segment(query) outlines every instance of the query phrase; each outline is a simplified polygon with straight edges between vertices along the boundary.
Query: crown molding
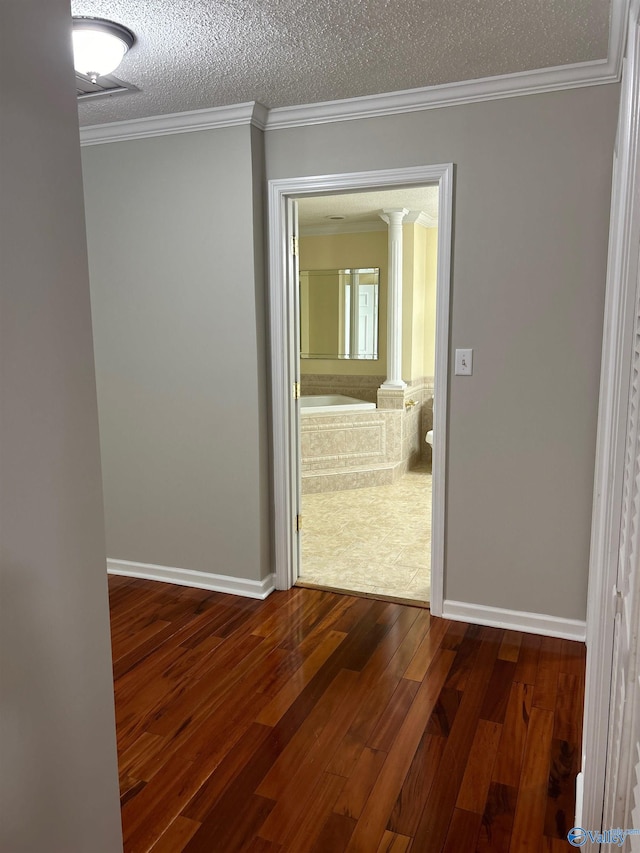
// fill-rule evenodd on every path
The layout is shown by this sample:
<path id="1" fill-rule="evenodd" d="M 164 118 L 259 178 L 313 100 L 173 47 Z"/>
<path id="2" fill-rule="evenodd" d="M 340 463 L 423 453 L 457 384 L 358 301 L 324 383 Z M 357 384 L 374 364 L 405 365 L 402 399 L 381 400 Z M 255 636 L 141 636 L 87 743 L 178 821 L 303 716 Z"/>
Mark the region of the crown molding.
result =
<path id="1" fill-rule="evenodd" d="M 262 105 L 255 101 L 226 106 L 129 120 L 117 122 L 81 127 L 80 132 L 81 145 L 85 146 L 206 130 L 245 125 L 253 125 L 261 130 L 265 130 L 268 110 Z"/>
<path id="2" fill-rule="evenodd" d="M 352 233 L 361 233 L 381 231 L 387 232 L 388 226 L 383 220 L 371 221 L 349 223 L 345 221 L 333 223 L 310 225 L 299 224 L 299 236 L 321 236 Z M 435 228 L 438 224 L 437 218 L 430 215 L 423 211 L 410 211 L 405 218 L 402 224 L 417 224 L 426 228 Z"/>
<path id="3" fill-rule="evenodd" d="M 266 126 L 267 131 L 333 122 L 377 117 L 514 97 L 619 82 L 621 75 L 623 46 L 629 0 L 612 0 L 607 59 L 515 73 L 460 82 L 306 105 L 274 108 L 269 111 Z"/>
<path id="4" fill-rule="evenodd" d="M 432 228 L 437 227 L 438 223 L 437 217 L 432 216 L 424 211 L 410 211 L 405 218 L 404 222 L 408 224 L 414 223 L 426 228 Z"/>
<path id="5" fill-rule="evenodd" d="M 83 146 L 242 125 L 251 125 L 261 130 L 275 130 L 335 122 L 378 117 L 563 90 L 620 82 L 623 46 L 629 0 L 612 0 L 608 52 L 606 59 L 472 80 L 347 99 L 269 109 L 257 102 L 252 102 L 84 127 L 80 129 L 80 139 Z"/>
<path id="6" fill-rule="evenodd" d="M 620 76 L 613 71 L 608 60 L 598 61 L 474 80 L 349 99 L 298 106 L 276 108 L 269 111 L 266 130 L 275 130 L 335 122 L 378 117 L 515 97 L 523 95 L 538 94 L 616 82 Z"/>
<path id="7" fill-rule="evenodd" d="M 381 221 L 370 221 L 349 223 L 342 221 L 339 223 L 331 224 L 307 225 L 309 226 L 300 225 L 299 230 L 300 236 L 319 236 L 352 233 L 361 233 L 382 231 L 386 232 L 388 229 L 386 224 Z"/>

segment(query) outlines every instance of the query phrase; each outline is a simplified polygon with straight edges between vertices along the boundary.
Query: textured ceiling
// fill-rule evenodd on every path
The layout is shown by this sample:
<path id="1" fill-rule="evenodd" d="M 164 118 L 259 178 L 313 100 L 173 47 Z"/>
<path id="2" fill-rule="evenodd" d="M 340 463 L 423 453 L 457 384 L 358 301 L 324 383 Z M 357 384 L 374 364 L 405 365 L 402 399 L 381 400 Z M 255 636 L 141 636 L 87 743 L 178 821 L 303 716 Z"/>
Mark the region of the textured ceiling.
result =
<path id="1" fill-rule="evenodd" d="M 412 212 L 424 212 L 433 222 L 437 221 L 438 211 L 438 186 L 421 187 L 312 197 L 298 199 L 299 224 L 302 232 L 308 228 L 319 229 L 325 228 L 337 231 L 367 223 L 380 224 L 381 228 L 386 228 L 379 215 L 382 210 L 388 208 L 406 208 Z M 339 221 L 331 220 L 331 216 L 345 216 L 344 220 Z"/>
<path id="2" fill-rule="evenodd" d="M 72 0 L 72 14 L 109 18 L 132 29 L 138 40 L 115 74 L 141 91 L 80 104 L 80 122 L 84 125 L 219 106 L 256 100 L 269 108 L 348 98 L 607 58 L 610 0 L 321 0 L 83 0 Z"/>

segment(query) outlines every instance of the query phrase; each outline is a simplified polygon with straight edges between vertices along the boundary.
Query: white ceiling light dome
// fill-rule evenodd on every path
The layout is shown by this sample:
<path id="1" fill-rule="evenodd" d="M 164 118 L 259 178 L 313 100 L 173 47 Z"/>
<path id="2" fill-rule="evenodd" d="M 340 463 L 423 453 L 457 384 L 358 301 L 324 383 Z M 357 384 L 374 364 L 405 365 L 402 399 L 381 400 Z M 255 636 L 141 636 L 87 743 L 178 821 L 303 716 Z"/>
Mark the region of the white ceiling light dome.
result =
<path id="1" fill-rule="evenodd" d="M 130 30 L 119 24 L 104 19 L 85 17 L 73 17 L 73 39 L 74 65 L 76 72 L 88 76 L 94 83 L 97 78 L 111 73 L 118 67 L 127 51 L 131 48 L 135 41 L 135 36 Z"/>

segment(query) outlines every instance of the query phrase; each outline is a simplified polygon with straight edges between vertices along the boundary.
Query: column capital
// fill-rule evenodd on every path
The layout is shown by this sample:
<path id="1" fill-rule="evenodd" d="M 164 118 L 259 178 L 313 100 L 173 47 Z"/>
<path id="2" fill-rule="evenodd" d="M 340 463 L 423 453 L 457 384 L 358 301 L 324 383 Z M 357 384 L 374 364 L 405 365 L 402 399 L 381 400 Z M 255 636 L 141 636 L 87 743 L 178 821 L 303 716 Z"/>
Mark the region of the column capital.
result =
<path id="1" fill-rule="evenodd" d="M 401 224 L 404 218 L 409 212 L 409 210 L 405 208 L 389 208 L 381 210 L 379 217 L 389 225 L 396 225 Z"/>

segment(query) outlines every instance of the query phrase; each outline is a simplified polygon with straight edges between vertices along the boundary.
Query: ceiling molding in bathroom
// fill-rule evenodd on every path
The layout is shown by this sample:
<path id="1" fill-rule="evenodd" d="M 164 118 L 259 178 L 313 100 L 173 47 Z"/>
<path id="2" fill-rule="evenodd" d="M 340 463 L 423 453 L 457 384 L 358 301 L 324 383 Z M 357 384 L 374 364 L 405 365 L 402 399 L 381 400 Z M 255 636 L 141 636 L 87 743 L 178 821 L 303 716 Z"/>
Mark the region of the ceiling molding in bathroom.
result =
<path id="1" fill-rule="evenodd" d="M 351 222 L 347 220 L 333 223 L 309 225 L 300 224 L 299 231 L 301 236 L 320 236 L 351 233 L 361 233 L 383 231 L 388 231 L 388 225 L 380 219 L 379 221 L 369 221 Z M 404 223 L 409 224 L 414 223 L 426 228 L 436 228 L 438 224 L 437 218 L 422 211 L 413 211 L 406 215 Z M 334 206 L 339 207 L 339 197 L 334 201 Z"/>
<path id="2" fill-rule="evenodd" d="M 410 211 L 405 217 L 404 222 L 408 224 L 414 223 L 426 228 L 432 228 L 437 227 L 438 222 L 436 217 L 424 211 L 420 210 L 421 211 Z"/>
<path id="3" fill-rule="evenodd" d="M 388 227 L 381 219 L 379 222 L 358 222 L 350 223 L 346 221 L 323 225 L 300 225 L 299 230 L 300 236 L 319 236 L 350 233 L 361 233 L 381 231 L 387 231 Z"/>

